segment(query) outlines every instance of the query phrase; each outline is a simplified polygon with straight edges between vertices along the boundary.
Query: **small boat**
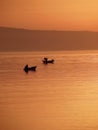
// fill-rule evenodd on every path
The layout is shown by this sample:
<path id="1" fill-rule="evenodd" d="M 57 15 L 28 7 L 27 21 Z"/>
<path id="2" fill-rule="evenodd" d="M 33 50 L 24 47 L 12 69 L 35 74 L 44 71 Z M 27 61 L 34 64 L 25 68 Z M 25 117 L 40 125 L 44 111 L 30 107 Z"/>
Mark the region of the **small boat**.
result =
<path id="1" fill-rule="evenodd" d="M 26 72 L 31 71 L 36 71 L 37 66 L 28 67 L 28 66 L 27 64 L 24 68 L 25 73 Z"/>
<path id="2" fill-rule="evenodd" d="M 54 59 L 48 60 L 48 58 L 45 58 L 41 61 L 45 64 L 52 63 L 53 64 L 54 63 Z"/>

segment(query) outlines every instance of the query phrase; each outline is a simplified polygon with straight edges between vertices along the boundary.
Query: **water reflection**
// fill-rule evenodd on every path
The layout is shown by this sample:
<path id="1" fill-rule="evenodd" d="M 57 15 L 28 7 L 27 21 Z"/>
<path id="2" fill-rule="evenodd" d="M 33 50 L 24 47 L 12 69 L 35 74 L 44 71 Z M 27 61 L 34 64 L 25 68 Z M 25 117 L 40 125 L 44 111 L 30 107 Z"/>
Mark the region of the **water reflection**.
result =
<path id="1" fill-rule="evenodd" d="M 38 53 L 32 56 L 30 53 L 26 55 L 24 51 L 24 53 L 14 53 L 14 56 L 9 53 L 9 55 L 0 55 L 0 113 L 0 129 L 3 130 L 33 130 L 31 129 L 40 130 L 80 130 L 98 130 L 97 120 L 98 122 L 98 109 L 97 111 L 98 105 L 98 68 L 97 62 L 98 55 L 97 53 L 83 54 L 76 53 L 72 54 L 61 53 L 55 52 L 53 59 L 56 59 L 56 63 L 52 65 L 44 66 L 41 62 L 42 57 L 46 54 Z M 24 73 L 23 68 L 27 61 L 30 65 L 37 64 L 38 70 L 35 74 L 31 72 L 27 74 Z M 51 53 L 48 52 L 47 57 L 51 57 Z M 28 61 L 22 57 L 27 56 Z M 31 61 L 35 58 L 36 60 Z"/>

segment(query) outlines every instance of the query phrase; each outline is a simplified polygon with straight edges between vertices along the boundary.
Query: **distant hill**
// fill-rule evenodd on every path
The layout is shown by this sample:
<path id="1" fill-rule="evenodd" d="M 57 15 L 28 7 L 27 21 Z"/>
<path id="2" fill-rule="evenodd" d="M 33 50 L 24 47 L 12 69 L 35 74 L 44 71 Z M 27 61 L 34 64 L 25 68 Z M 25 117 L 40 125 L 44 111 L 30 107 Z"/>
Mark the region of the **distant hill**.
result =
<path id="1" fill-rule="evenodd" d="M 80 31 L 49 31 L 31 30 L 20 29 L 10 28 L 0 27 L 0 51 L 45 51 L 50 50 L 48 51 L 63 50 L 91 50 L 98 49 L 98 32 L 94 32 Z"/>

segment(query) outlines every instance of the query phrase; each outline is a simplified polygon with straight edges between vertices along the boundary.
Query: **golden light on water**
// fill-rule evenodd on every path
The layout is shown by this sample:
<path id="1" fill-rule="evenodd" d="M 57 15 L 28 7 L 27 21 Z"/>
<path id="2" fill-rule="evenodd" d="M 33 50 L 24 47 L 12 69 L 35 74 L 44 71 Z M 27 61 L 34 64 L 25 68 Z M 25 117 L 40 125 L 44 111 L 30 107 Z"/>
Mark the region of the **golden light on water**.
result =
<path id="1" fill-rule="evenodd" d="M 24 52 L 22 53 L 10 53 L 6 55 L 0 55 L 1 62 L 0 63 L 1 68 L 0 72 L 0 85 L 1 83 L 0 92 L 0 129 L 7 130 L 15 130 L 19 129 L 24 130 L 30 130 L 34 129 L 39 130 L 66 130 L 64 129 L 71 130 L 98 130 L 97 120 L 98 122 L 98 72 L 97 70 L 98 66 L 97 62 L 98 53 L 92 52 L 85 52 L 81 53 L 73 52 L 67 53 L 69 52 L 54 52 L 54 59 L 56 59 L 55 64 L 45 66 L 42 64 L 40 62 L 40 58 L 46 54 L 41 52 L 29 53 Z M 31 72 L 27 74 L 22 70 L 21 70 L 20 66 L 24 65 L 25 61 L 23 57 L 26 54 L 29 63 L 36 64 L 36 60 L 32 61 L 33 57 L 36 59 L 39 64 L 38 69 L 35 73 Z M 47 56 L 51 56 L 51 52 L 47 52 Z M 9 62 L 8 67 L 5 63 Z M 12 59 L 16 56 L 16 60 Z M 14 60 L 14 64 L 12 61 Z M 3 67 L 2 65 L 3 62 Z M 11 70 L 10 68 L 11 65 Z"/>

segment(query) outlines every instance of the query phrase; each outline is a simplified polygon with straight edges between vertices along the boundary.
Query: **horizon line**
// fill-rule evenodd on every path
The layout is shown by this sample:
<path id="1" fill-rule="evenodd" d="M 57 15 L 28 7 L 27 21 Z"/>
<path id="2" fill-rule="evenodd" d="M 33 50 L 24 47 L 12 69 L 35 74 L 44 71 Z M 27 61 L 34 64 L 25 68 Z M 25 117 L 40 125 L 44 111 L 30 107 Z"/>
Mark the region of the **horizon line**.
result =
<path id="1" fill-rule="evenodd" d="M 86 30 L 54 30 L 50 29 L 52 30 L 48 29 L 36 29 L 22 28 L 16 27 L 4 26 L 0 26 L 0 28 L 6 28 L 11 29 L 15 29 L 19 30 L 17 29 L 21 30 L 34 31 L 49 31 L 62 32 L 93 32 L 98 33 L 98 31 Z"/>

